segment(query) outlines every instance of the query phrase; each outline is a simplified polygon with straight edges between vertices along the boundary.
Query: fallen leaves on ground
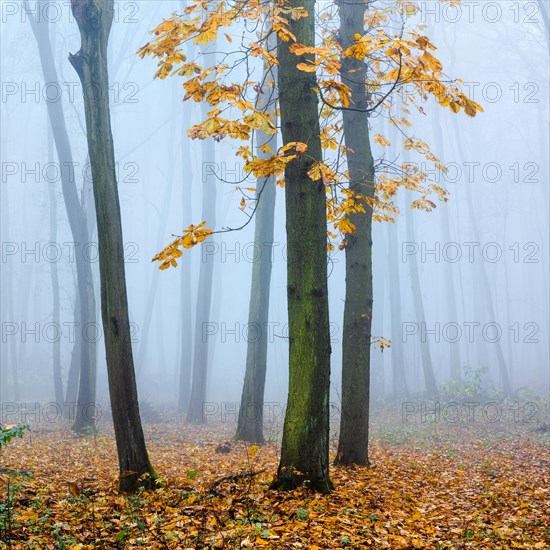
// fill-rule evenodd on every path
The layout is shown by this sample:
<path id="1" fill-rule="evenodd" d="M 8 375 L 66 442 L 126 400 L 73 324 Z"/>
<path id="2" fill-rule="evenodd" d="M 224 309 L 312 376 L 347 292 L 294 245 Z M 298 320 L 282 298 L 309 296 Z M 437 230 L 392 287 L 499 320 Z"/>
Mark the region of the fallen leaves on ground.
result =
<path id="1" fill-rule="evenodd" d="M 286 493 L 268 490 L 278 463 L 279 443 L 271 443 L 258 447 L 232 442 L 234 424 L 187 425 L 178 420 L 145 427 L 151 460 L 163 484 L 159 489 L 128 496 L 117 493 L 117 462 L 113 435 L 108 423 L 100 426 L 100 436 L 80 438 L 63 428 L 42 432 L 40 426 L 23 440 L 14 442 L 0 455 L 0 540 L 14 548 L 65 548 L 73 550 L 123 548 L 237 548 L 264 549 L 387 548 L 395 549 L 428 548 L 452 549 L 467 548 L 550 548 L 550 492 L 548 439 L 533 437 L 528 431 L 496 437 L 457 428 L 434 429 L 411 437 L 402 431 L 375 430 L 371 450 L 372 467 L 330 468 L 335 490 L 327 496 L 301 489 Z"/>

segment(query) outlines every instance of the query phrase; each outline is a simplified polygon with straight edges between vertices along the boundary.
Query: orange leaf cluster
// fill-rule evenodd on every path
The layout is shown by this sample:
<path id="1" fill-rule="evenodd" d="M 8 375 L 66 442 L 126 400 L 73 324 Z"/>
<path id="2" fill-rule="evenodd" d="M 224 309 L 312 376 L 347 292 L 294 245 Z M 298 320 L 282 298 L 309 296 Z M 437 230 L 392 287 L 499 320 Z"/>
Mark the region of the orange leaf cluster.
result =
<path id="1" fill-rule="evenodd" d="M 338 16 L 331 3 L 320 4 L 317 18 L 321 37 L 315 47 L 300 44 L 288 29 L 289 21 L 309 16 L 304 9 L 281 2 L 269 5 L 261 0 L 235 0 L 230 3 L 207 0 L 193 0 L 182 15 L 174 14 L 153 31 L 155 38 L 139 50 L 139 56 L 151 56 L 159 60 L 158 78 L 177 75 L 184 78 L 185 100 L 204 102 L 213 107 L 206 119 L 190 128 L 187 134 L 194 139 L 236 139 L 249 142 L 257 130 L 271 136 L 277 132 L 272 119 L 265 111 L 265 101 L 257 102 L 258 94 L 276 101 L 276 94 L 269 94 L 261 80 L 253 78 L 253 69 L 244 81 L 234 82 L 231 77 L 234 68 L 244 61 L 249 68 L 251 59 L 258 58 L 258 71 L 277 65 L 276 52 L 268 47 L 267 32 L 255 33 L 248 43 L 244 37 L 237 51 L 231 52 L 232 64 L 205 67 L 196 59 L 188 59 L 181 49 L 187 40 L 205 46 L 219 37 L 221 29 L 240 23 L 267 23 L 280 39 L 291 43 L 289 49 L 296 57 L 296 66 L 304 72 L 316 72 L 321 105 L 321 138 L 326 157 L 309 168 L 309 177 L 315 181 L 320 180 L 326 185 L 328 220 L 344 240 L 356 229 L 347 217 L 361 208 L 373 208 L 373 221 L 391 221 L 398 212 L 393 200 L 401 187 L 418 194 L 411 207 L 430 211 L 437 205 L 429 196 L 434 193 L 440 200 L 447 200 L 446 192 L 441 186 L 428 184 L 428 175 L 411 165 L 395 166 L 392 174 L 382 167 L 377 169 L 374 198 L 347 195 L 344 190 L 348 175 L 343 167 L 348 151 L 342 144 L 342 110 L 353 107 L 350 89 L 341 81 L 342 58 L 352 58 L 365 62 L 367 69 L 365 88 L 368 110 L 385 111 L 390 121 L 404 136 L 403 147 L 422 156 L 438 170 L 445 171 L 444 166 L 425 142 L 408 134 L 410 106 L 425 114 L 422 103 L 430 97 L 455 114 L 462 110 L 471 118 L 484 109 L 458 89 L 457 81 L 449 81 L 444 72 L 442 63 L 435 55 L 436 47 L 422 31 L 422 26 L 408 28 L 408 22 L 422 7 L 412 0 L 399 0 L 381 5 L 374 3 L 367 5 L 364 34 L 355 34 L 353 45 L 343 50 L 338 39 Z M 237 153 L 245 162 L 244 171 L 258 178 L 276 175 L 282 185 L 285 166 L 303 152 L 280 150 L 267 159 L 259 158 L 249 146 L 240 147 Z M 398 146 L 379 133 L 373 137 L 373 143 L 383 148 Z M 174 265 L 175 256 L 168 254 L 161 266 Z M 395 23 L 404 25 L 398 34 Z M 403 116 L 394 116 L 396 109 Z M 401 103 L 395 100 L 399 93 Z"/>
<path id="2" fill-rule="evenodd" d="M 156 261 L 160 262 L 159 269 L 163 270 L 177 266 L 177 259 L 182 256 L 182 249 L 190 249 L 202 242 L 213 233 L 211 229 L 203 229 L 207 222 L 203 222 L 196 226 L 191 225 L 183 231 L 183 234 L 177 238 L 160 252 L 153 257 L 152 262 Z"/>

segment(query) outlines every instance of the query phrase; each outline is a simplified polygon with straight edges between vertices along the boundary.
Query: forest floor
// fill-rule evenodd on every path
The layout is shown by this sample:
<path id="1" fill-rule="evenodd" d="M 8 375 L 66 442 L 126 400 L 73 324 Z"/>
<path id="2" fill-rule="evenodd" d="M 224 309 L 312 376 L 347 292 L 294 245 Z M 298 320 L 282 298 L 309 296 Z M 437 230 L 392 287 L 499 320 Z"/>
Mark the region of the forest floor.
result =
<path id="1" fill-rule="evenodd" d="M 104 549 L 127 548 L 175 549 L 216 548 L 318 549 L 331 548 L 414 548 L 447 549 L 474 548 L 550 548 L 550 441 L 546 416 L 533 425 L 513 416 L 510 421 L 483 419 L 461 423 L 437 422 L 414 414 L 405 419 L 401 410 L 388 408 L 374 413 L 372 422 L 371 467 L 330 468 L 335 492 L 324 496 L 301 489 L 285 493 L 268 490 L 278 463 L 280 423 L 275 422 L 266 430 L 272 442 L 259 447 L 233 442 L 234 422 L 188 426 L 178 417 L 144 425 L 151 459 L 164 486 L 157 490 L 125 497 L 117 492 L 117 461 L 112 429 L 107 421 L 101 421 L 97 437 L 77 437 L 64 426 L 43 423 L 33 426 L 33 432 L 11 442 L 0 454 L 0 548 Z M 337 440 L 332 437 L 333 457 Z"/>

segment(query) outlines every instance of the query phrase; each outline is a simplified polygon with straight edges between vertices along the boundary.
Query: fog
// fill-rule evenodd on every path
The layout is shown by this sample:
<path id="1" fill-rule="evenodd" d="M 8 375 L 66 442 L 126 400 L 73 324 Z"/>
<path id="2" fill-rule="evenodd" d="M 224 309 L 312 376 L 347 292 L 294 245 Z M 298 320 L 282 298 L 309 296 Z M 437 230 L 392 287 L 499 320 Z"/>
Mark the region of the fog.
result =
<path id="1" fill-rule="evenodd" d="M 513 393 L 547 396 L 549 385 L 549 119 L 548 8 L 543 2 L 464 2 L 459 8 L 428 1 L 417 22 L 424 25 L 450 78 L 462 78 L 461 88 L 485 110 L 473 119 L 438 107 L 432 99 L 423 102 L 424 113 L 411 114 L 414 135 L 427 142 L 449 170 L 432 176 L 449 192 L 449 200 L 428 213 L 408 208 L 412 198 L 401 192 L 397 201 L 401 211 L 394 223 L 375 223 L 373 239 L 374 298 L 373 335 L 391 339 L 390 349 L 372 349 L 372 403 L 380 405 L 394 397 L 393 366 L 400 352 L 410 395 L 424 394 L 423 349 L 428 349 L 439 386 L 451 379 L 451 368 L 479 370 L 487 400 L 502 394 L 502 368 L 508 373 Z M 242 229 L 218 234 L 191 250 L 185 250 L 177 268 L 160 271 L 151 258 L 190 225 L 205 221 L 211 229 L 237 228 L 247 222 L 249 211 L 240 210 L 241 188 L 256 186 L 252 176 L 244 181 L 242 160 L 234 155 L 241 143 L 227 139 L 209 146 L 187 137 L 187 129 L 201 120 L 201 105 L 185 101 L 180 78 L 153 79 L 157 62 L 135 54 L 150 38 L 149 31 L 182 5 L 179 1 L 118 1 L 110 41 L 111 112 L 126 255 L 125 260 L 139 398 L 167 411 L 176 409 L 181 361 L 192 362 L 194 334 L 198 329 L 209 350 L 207 400 L 211 419 L 236 418 L 244 377 L 248 339 L 257 337 L 257 327 L 247 326 L 252 267 L 266 247 L 254 242 L 254 220 Z M 97 231 L 89 243 L 73 243 L 61 190 L 60 170 L 47 115 L 47 101 L 62 102 L 72 149 L 74 176 L 81 199 L 90 201 L 90 181 L 81 84 L 67 56 L 80 48 L 80 36 L 68 2 L 28 3 L 49 21 L 60 86 L 44 82 L 37 43 L 22 1 L 2 0 L 1 9 L 1 234 L 1 402 L 54 402 L 52 375 L 54 341 L 59 340 L 63 383 L 66 387 L 76 331 L 83 330 L 75 316 L 76 276 L 75 255 L 84 254 L 94 274 L 98 324 L 85 330 L 98 343 L 97 400 L 105 407 L 109 402 L 101 325 Z M 266 394 L 265 403 L 282 410 L 287 396 L 288 366 L 284 192 L 277 188 L 269 319 Z M 336 250 L 330 254 L 329 277 L 332 356 L 331 401 L 339 403 L 343 312 L 345 291 L 344 252 Z M 197 329 L 195 319 L 200 265 L 213 261 L 212 305 L 209 320 Z M 399 146 L 374 148 L 376 161 L 425 162 Z M 202 216 L 203 192 L 215 185 L 215 226 Z M 60 322 L 53 319 L 52 263 L 58 268 Z M 412 272 L 418 272 L 423 318 L 414 303 Z M 387 120 L 372 117 L 372 133 L 388 133 Z M 392 319 L 392 300 L 400 303 L 400 317 Z M 220 39 L 216 56 L 221 59 L 226 42 Z M 232 36 L 238 37 L 243 30 L 231 29 Z"/>

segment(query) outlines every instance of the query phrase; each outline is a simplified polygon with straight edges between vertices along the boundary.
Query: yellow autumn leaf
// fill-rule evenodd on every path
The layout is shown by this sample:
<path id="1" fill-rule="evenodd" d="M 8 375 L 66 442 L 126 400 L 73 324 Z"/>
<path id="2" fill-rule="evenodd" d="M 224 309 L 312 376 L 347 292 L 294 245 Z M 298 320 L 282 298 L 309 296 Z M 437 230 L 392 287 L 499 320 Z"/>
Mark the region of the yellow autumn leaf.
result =
<path id="1" fill-rule="evenodd" d="M 75 497 L 79 496 L 81 493 L 80 487 L 79 487 L 78 483 L 74 482 L 69 482 L 67 483 L 70 494 Z"/>
<path id="2" fill-rule="evenodd" d="M 315 72 L 316 70 L 316 66 L 312 64 L 300 63 L 299 62 L 296 66 L 298 69 L 304 72 Z"/>
<path id="3" fill-rule="evenodd" d="M 390 141 L 382 135 L 380 134 L 376 134 L 374 138 L 374 142 L 379 144 L 384 147 L 387 147 L 391 145 Z"/>

